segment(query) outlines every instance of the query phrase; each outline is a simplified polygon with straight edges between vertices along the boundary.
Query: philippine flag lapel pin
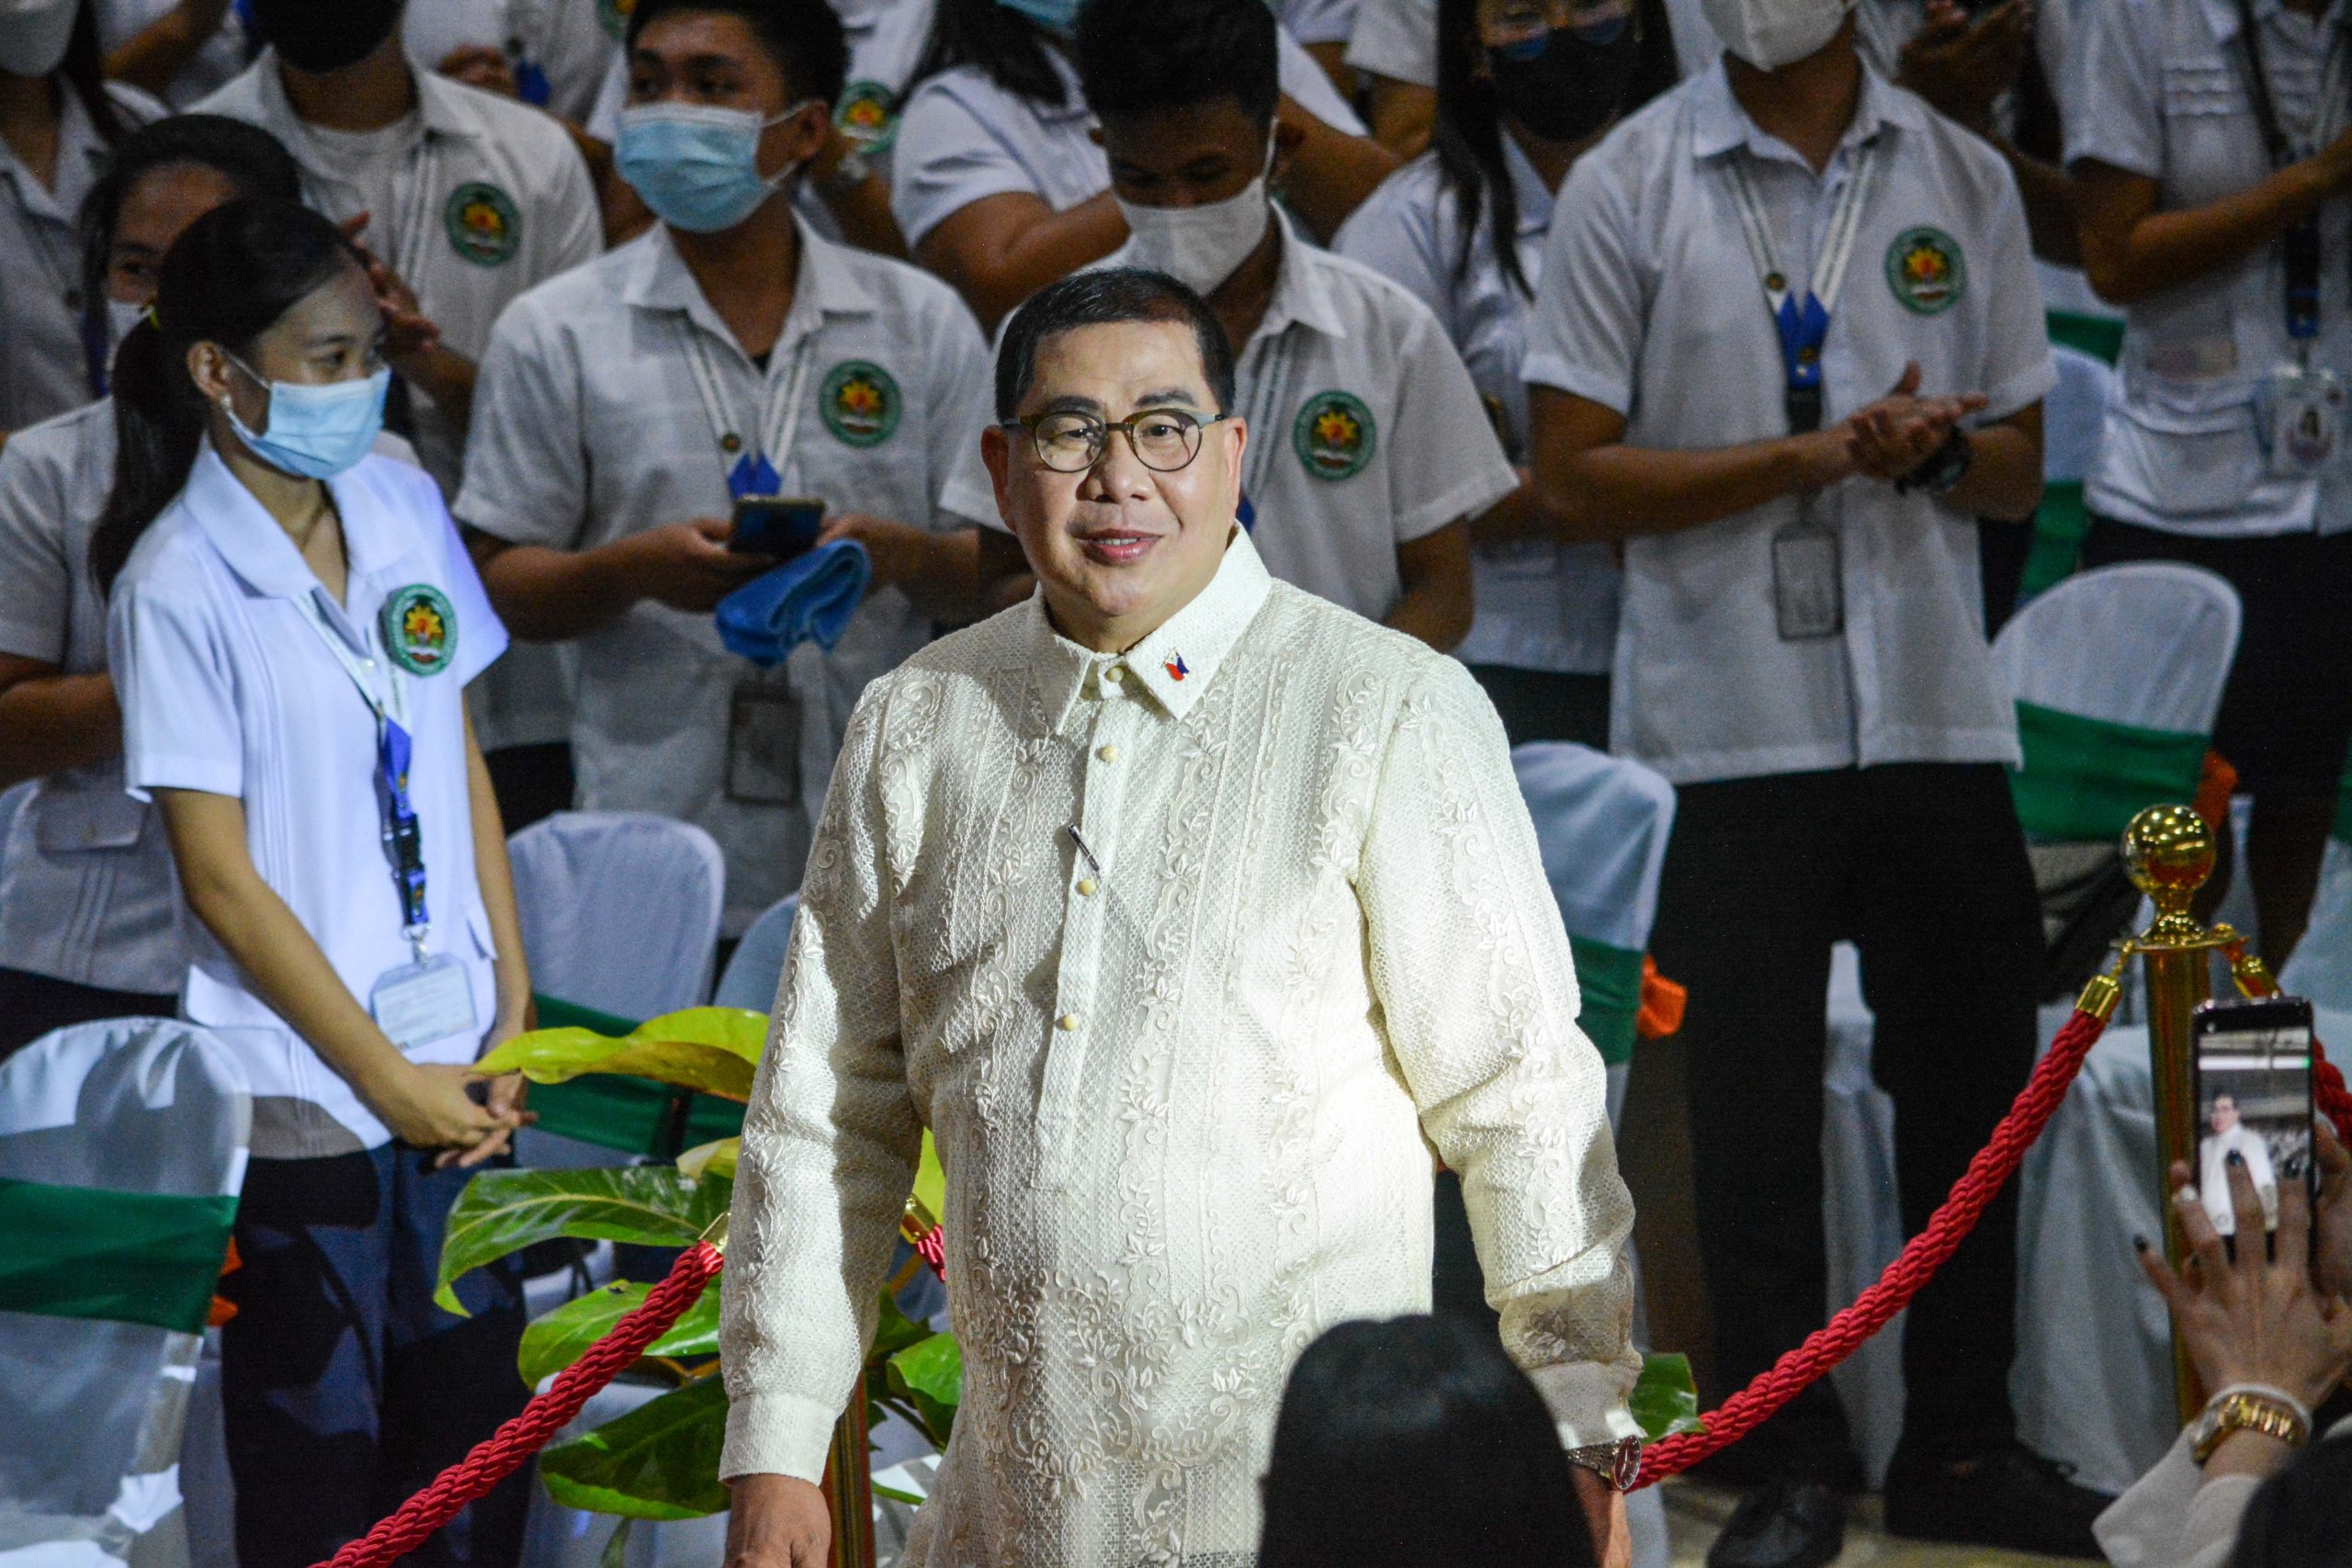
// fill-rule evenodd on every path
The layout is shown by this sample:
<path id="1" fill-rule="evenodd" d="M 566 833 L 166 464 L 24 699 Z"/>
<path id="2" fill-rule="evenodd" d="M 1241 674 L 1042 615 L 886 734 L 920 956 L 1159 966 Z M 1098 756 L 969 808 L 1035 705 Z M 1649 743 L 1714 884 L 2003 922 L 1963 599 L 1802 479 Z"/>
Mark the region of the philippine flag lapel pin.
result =
<path id="1" fill-rule="evenodd" d="M 1162 661 L 1171 680 L 1181 682 L 1186 679 L 1191 673 L 1180 652 L 1171 651 Z"/>

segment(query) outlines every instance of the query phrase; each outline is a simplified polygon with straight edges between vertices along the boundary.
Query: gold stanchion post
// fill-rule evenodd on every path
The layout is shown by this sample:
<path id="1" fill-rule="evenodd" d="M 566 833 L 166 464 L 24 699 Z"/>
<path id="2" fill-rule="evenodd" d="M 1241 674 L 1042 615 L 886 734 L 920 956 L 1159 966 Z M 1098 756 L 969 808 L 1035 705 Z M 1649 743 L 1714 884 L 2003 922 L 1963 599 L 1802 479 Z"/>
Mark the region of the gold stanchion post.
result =
<path id="1" fill-rule="evenodd" d="M 831 1568 L 876 1568 L 866 1401 L 862 1379 L 849 1407 L 837 1425 L 823 1482 L 833 1526 Z"/>

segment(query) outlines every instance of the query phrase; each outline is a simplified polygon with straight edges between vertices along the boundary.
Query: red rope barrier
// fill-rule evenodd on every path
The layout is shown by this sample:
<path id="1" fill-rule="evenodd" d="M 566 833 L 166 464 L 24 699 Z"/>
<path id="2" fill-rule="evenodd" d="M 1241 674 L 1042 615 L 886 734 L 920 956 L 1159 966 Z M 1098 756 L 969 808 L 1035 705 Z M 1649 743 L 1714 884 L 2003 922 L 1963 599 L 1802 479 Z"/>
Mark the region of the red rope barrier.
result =
<path id="1" fill-rule="evenodd" d="M 578 1414 L 589 1398 L 629 1366 L 692 1306 L 724 1265 L 721 1252 L 707 1242 L 698 1242 L 681 1256 L 667 1277 L 629 1314 L 513 1418 L 363 1537 L 342 1548 L 323 1568 L 385 1568 L 423 1543 L 469 1502 L 481 1496 L 530 1459 Z"/>
<path id="2" fill-rule="evenodd" d="M 1637 1487 L 1649 1485 L 1689 1468 L 1739 1439 L 1851 1354 L 1902 1310 L 1954 1252 L 2017 1168 L 2064 1098 L 2090 1048 L 2105 1031 L 2103 1017 L 2077 1009 L 2037 1066 L 2027 1086 L 1925 1228 L 1908 1243 L 1881 1279 L 1826 1325 L 1703 1419 L 1705 1429 L 1662 1439 L 1643 1454 Z"/>

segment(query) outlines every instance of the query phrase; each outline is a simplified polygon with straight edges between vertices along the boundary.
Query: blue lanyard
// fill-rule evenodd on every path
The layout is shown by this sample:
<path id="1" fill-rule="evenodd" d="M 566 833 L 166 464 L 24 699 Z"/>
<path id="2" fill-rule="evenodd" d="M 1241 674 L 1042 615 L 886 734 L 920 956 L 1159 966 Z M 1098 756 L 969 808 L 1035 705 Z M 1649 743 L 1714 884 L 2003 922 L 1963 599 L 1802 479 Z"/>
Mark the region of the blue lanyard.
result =
<path id="1" fill-rule="evenodd" d="M 2300 220 L 2282 236 L 2283 311 L 2287 332 L 2291 339 L 2305 344 L 2317 336 L 2320 325 L 2322 242 L 2317 212 Z M 2240 37 L 2245 57 L 2249 101 L 2274 171 L 2295 162 L 2295 152 L 2279 119 L 2265 68 L 2259 40 L 2259 23 L 2252 0 L 2238 0 Z M 2335 38 L 2324 59 L 2317 91 L 2311 141 L 2316 146 L 2328 118 L 2327 96 L 2337 87 L 2345 37 L 2345 24 L 2337 22 Z"/>
<path id="2" fill-rule="evenodd" d="M 1812 276 L 1801 299 L 1789 286 L 1789 279 L 1776 259 L 1770 226 L 1745 167 L 1742 152 L 1735 151 L 1726 161 L 1726 171 L 1739 206 L 1743 231 L 1777 335 L 1782 359 L 1784 408 L 1792 434 L 1805 434 L 1820 429 L 1825 413 L 1821 355 L 1832 315 L 1839 297 L 1878 163 L 1876 144 L 1864 144 L 1826 229 Z"/>
<path id="3" fill-rule="evenodd" d="M 407 709 L 399 675 L 387 671 L 390 698 L 379 695 L 368 670 L 343 641 L 314 598 L 306 598 L 302 604 L 312 628 L 351 681 L 376 720 L 378 740 L 375 787 L 379 807 L 381 840 L 401 905 L 404 934 L 421 961 L 430 927 L 421 825 L 410 790 L 414 740 L 402 721 Z"/>

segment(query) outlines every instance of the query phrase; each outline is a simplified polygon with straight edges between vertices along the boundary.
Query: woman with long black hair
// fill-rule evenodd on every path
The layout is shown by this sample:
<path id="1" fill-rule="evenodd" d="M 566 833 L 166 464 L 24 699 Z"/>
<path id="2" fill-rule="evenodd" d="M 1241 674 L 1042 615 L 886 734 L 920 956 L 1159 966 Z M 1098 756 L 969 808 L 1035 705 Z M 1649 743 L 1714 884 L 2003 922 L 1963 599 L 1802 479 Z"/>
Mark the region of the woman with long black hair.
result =
<path id="1" fill-rule="evenodd" d="M 502 824 L 465 712 L 464 688 L 506 645 L 434 481 L 419 468 L 371 455 L 389 380 L 365 258 L 331 221 L 289 201 L 237 201 L 198 219 L 164 260 L 153 317 L 128 336 L 116 360 L 117 479 L 92 546 L 93 571 L 109 597 L 108 649 L 124 716 L 126 784 L 156 800 L 198 931 L 181 1011 L 232 1044 L 251 1081 L 254 1125 L 235 1232 L 242 1265 L 223 1287 L 240 1310 L 223 1332 L 224 1405 L 243 1568 L 300 1568 L 328 1556 L 513 1413 L 525 1393 L 513 1371 L 523 1311 L 514 1269 L 474 1271 L 456 1286 L 469 1318 L 444 1312 L 431 1298 L 447 1218 L 473 1166 L 498 1156 L 523 1118 L 519 1079 L 481 1080 L 470 1069 L 481 1052 L 526 1026 L 529 996 Z M 511 1487 L 470 1507 L 421 1560 L 475 1564 L 513 1562 L 526 1495 Z"/>
<path id="2" fill-rule="evenodd" d="M 1676 83 L 1675 48 L 1662 0 L 1440 0 L 1438 120 L 1433 147 L 1386 182 L 1340 233 L 1334 248 L 1403 284 L 1432 310 L 1464 359 L 1523 479 L 1520 490 L 1472 523 L 1476 618 L 1455 655 L 1469 664 L 1500 713 L 1512 743 L 1563 739 L 1607 749 L 1609 679 L 1616 626 L 1618 572 L 1607 547 L 1557 540 L 1525 479 L 1529 422 L 1520 364 L 1555 194 L 1576 158 L 1624 114 Z"/>
<path id="3" fill-rule="evenodd" d="M 115 479 L 115 409 L 104 399 L 18 433 L 0 453 L 0 789 L 30 779 L 34 789 L 0 842 L 0 1057 L 54 1028 L 107 1017 L 173 1014 L 187 964 L 183 909 L 160 819 L 122 788 L 120 710 L 106 662 L 104 603 L 88 566 L 89 543 Z M 213 116 L 182 116 L 155 122 L 126 136 L 82 208 L 82 289 L 124 329 L 153 301 L 157 266 L 178 235 L 207 210 L 244 197 L 298 197 L 300 178 L 290 157 L 266 131 Z"/>
<path id="4" fill-rule="evenodd" d="M 0 6 L 0 441 L 8 434 L 87 402 L 104 391 L 104 366 L 112 346 L 103 303 L 84 292 L 77 265 L 75 217 L 116 145 L 135 126 L 163 117 L 163 106 L 133 89 L 104 82 L 97 29 L 87 0 L 14 0 Z"/>

